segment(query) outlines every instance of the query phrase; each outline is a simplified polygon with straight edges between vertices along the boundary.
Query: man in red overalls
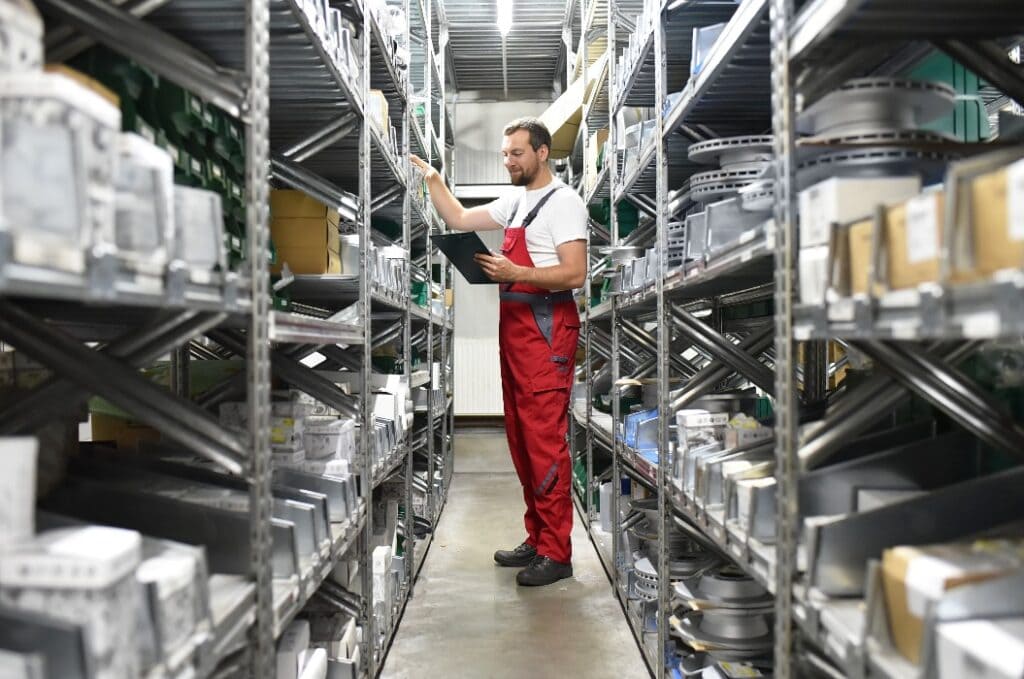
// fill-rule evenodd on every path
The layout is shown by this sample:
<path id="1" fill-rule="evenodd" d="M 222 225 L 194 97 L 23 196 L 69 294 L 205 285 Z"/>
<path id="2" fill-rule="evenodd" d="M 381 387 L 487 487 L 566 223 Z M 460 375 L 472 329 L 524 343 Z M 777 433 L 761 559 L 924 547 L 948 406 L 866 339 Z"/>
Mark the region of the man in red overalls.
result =
<path id="1" fill-rule="evenodd" d="M 571 463 L 567 440 L 567 416 L 580 323 L 571 289 L 583 286 L 586 274 L 587 210 L 579 196 L 551 173 L 548 164 L 552 136 L 536 118 L 521 118 L 505 127 L 502 154 L 513 185 L 524 187 L 525 192 L 466 210 L 447 188 L 439 174 L 415 155 L 412 163 L 424 174 L 435 207 L 449 227 L 456 230 L 486 230 L 506 228 L 501 254 L 476 256 L 485 273 L 501 284 L 499 338 L 505 424 L 510 451 L 524 493 L 526 540 L 513 550 L 498 550 L 493 557 L 500 566 L 523 567 L 516 580 L 522 586 L 547 585 L 572 576 L 570 535 L 572 530 Z"/>

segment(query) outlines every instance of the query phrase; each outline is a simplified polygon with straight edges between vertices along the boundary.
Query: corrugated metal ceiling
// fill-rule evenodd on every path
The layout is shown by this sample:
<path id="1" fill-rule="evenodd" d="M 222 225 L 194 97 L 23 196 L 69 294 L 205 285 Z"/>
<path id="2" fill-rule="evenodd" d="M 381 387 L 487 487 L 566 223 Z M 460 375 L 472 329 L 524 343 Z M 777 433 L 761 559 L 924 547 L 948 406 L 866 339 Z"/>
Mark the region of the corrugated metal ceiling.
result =
<path id="1" fill-rule="evenodd" d="M 566 9 L 566 0 L 511 0 L 514 4 L 514 19 L 512 29 L 507 38 L 507 85 L 509 90 L 549 90 L 553 85 L 562 45 L 562 30 Z M 497 28 L 495 0 L 444 0 L 449 25 L 450 47 L 453 53 L 458 90 L 502 90 L 504 86 L 502 69 L 501 36 Z"/>

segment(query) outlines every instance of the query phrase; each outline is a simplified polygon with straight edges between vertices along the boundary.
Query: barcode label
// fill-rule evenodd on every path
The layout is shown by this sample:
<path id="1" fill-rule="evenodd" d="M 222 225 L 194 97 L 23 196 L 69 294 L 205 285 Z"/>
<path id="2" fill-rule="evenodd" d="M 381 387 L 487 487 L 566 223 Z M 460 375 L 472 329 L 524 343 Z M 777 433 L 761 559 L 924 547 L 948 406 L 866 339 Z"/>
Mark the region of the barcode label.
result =
<path id="1" fill-rule="evenodd" d="M 1007 207 L 1008 231 L 1010 239 L 1014 241 L 1024 240 L 1024 160 L 1015 163 L 1007 169 Z"/>
<path id="2" fill-rule="evenodd" d="M 906 226 L 907 254 L 908 262 L 912 264 L 933 260 L 939 256 L 938 231 L 938 221 L 936 205 L 936 200 L 934 196 L 919 196 L 908 201 L 906 208 Z"/>

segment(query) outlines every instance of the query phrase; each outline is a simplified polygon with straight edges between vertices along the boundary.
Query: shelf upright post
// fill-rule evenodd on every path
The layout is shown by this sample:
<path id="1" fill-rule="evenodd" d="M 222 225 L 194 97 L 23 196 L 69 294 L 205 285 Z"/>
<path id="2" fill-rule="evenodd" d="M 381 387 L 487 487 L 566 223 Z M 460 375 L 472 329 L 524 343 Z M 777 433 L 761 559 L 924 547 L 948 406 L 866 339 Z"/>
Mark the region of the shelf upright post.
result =
<path id="1" fill-rule="evenodd" d="M 426 26 L 425 94 L 426 98 L 425 121 L 425 129 L 428 139 L 434 134 L 432 112 L 434 106 L 433 95 L 433 63 L 434 57 L 432 21 L 433 13 L 433 0 L 424 0 L 426 4 L 425 22 Z M 435 503 L 432 490 L 433 478 L 435 471 L 435 434 L 434 419 L 430 399 L 428 394 L 427 421 L 428 436 L 427 443 L 427 492 L 426 503 L 428 518 L 432 523 L 435 519 Z M 433 389 L 434 334 L 435 330 L 432 315 L 426 331 L 427 368 L 431 378 L 427 388 Z M 433 281 L 432 266 L 433 262 L 431 233 L 433 224 L 428 224 L 425 238 L 427 251 L 426 260 L 427 281 L 428 289 L 432 286 Z M 434 143 L 428 143 L 426 150 L 428 154 L 427 163 L 433 165 Z M 444 132 L 444 111 L 441 107 L 440 128 Z M 442 154 L 442 181 L 444 181 L 443 150 L 438 149 Z M 444 139 L 442 134 L 440 145 L 444 146 Z"/>
<path id="2" fill-rule="evenodd" d="M 619 296 L 613 296 L 610 315 L 612 342 L 612 381 L 613 385 L 612 458 L 612 526 L 613 532 L 612 547 L 613 581 L 618 595 L 624 600 L 620 591 L 620 568 L 625 558 L 622 553 L 621 532 L 620 500 L 622 483 L 620 462 L 621 446 L 618 433 L 621 421 L 621 397 L 617 384 L 621 376 L 620 346 L 621 342 L 618 316 Z M 615 124 L 611 122 L 610 137 L 613 141 L 613 150 L 609 178 L 609 202 L 610 206 L 609 225 L 612 246 L 620 245 L 615 188 L 612 182 L 617 180 L 618 137 L 614 130 Z M 580 40 L 586 45 L 585 29 Z M 581 14 L 584 29 L 587 14 Z M 584 73 L 586 73 L 586 53 L 584 49 Z M 609 6 L 609 18 L 612 10 Z"/>
<path id="3" fill-rule="evenodd" d="M 668 191 L 668 161 L 664 130 L 664 119 L 659 108 L 666 98 L 667 80 L 667 63 L 664 21 L 658 20 L 654 28 L 656 139 L 656 203 L 657 207 L 655 251 L 660 261 L 656 281 L 657 318 L 657 380 L 659 416 L 657 485 L 659 516 L 658 533 L 659 537 L 658 572 L 657 654 L 654 663 L 658 677 L 666 677 L 666 658 L 669 639 L 668 620 L 670 601 L 670 567 L 668 555 L 668 538 L 671 522 L 671 510 L 668 500 L 667 480 L 670 474 L 673 451 L 670 438 L 670 390 L 671 305 L 665 297 L 664 285 L 667 271 L 667 227 L 666 206 Z"/>
<path id="4" fill-rule="evenodd" d="M 366 659 L 367 676 L 375 678 L 377 667 L 378 638 L 373 601 L 372 553 L 373 509 L 373 429 L 372 396 L 367 388 L 371 381 L 372 331 L 372 303 L 369 273 L 370 267 L 371 224 L 372 219 L 370 121 L 364 108 L 360 131 L 359 154 L 359 186 L 361 212 L 359 228 L 360 236 L 359 311 L 360 325 L 365 329 L 363 342 L 360 382 L 361 413 L 362 417 L 359 442 L 361 467 L 360 474 L 361 494 L 365 504 L 366 520 L 362 540 L 362 582 L 364 626 L 364 649 L 362 657 Z M 370 88 L 372 25 L 369 5 L 363 4 L 362 81 L 361 85 L 363 102 L 369 102 Z"/>
<path id="5" fill-rule="evenodd" d="M 245 44 L 247 89 L 246 166 L 247 201 L 246 212 L 249 275 L 251 279 L 251 311 L 248 330 L 247 399 L 251 456 L 248 470 L 249 480 L 251 567 L 255 576 L 256 615 L 251 634 L 251 677 L 270 677 L 274 666 L 275 648 L 272 567 L 271 511 L 270 388 L 271 379 L 269 330 L 270 298 L 268 270 L 269 166 L 269 65 L 270 13 L 269 0 L 250 0 L 246 4 Z"/>
<path id="6" fill-rule="evenodd" d="M 408 185 L 419 174 L 414 171 L 410 159 L 410 143 L 413 112 L 411 104 L 412 98 L 412 78 L 406 78 L 405 99 L 406 103 L 402 128 L 402 156 L 400 163 L 406 178 L 406 189 L 403 193 L 402 219 L 403 227 L 403 245 L 409 258 L 410 266 L 406 267 L 403 292 L 405 299 L 403 318 L 404 325 L 402 354 L 406 384 L 411 386 L 411 368 L 412 356 L 411 333 L 411 262 L 412 258 L 411 225 L 411 193 Z M 414 452 L 411 440 L 411 431 L 406 431 L 403 444 L 405 459 L 405 484 L 404 488 L 405 520 L 405 556 L 406 586 L 410 596 L 412 591 L 415 554 L 415 545 L 413 501 L 413 484 Z M 404 0 L 404 10 L 409 31 L 407 38 L 411 53 L 412 26 L 408 25 L 411 14 L 411 0 Z"/>
<path id="7" fill-rule="evenodd" d="M 442 474 L 442 494 L 447 495 L 453 463 L 452 437 L 454 430 L 454 419 L 453 408 L 448 407 L 448 368 L 453 365 L 452 339 L 448 324 L 449 311 L 446 307 L 445 320 L 441 333 L 441 342 L 440 371 L 438 387 L 445 407 L 445 414 L 442 419 L 441 442 Z M 445 177 L 454 176 L 453 168 L 449 168 L 446 147 L 448 130 L 447 99 L 447 53 L 449 41 L 449 32 L 446 18 L 440 12 L 438 26 L 433 26 L 433 12 L 431 8 L 430 16 L 430 36 L 437 28 L 439 37 L 438 44 L 438 71 L 440 79 L 439 88 L 441 118 L 439 122 L 440 133 L 440 147 L 442 172 Z M 448 263 L 441 259 L 441 286 L 447 298 L 447 290 L 454 287 L 448 278 L 453 274 Z M 431 521 L 436 522 L 438 518 L 438 508 L 434 500 L 432 471 L 427 483 L 430 489 Z M 428 237 L 428 263 L 433 271 L 432 242 Z M 431 42 L 431 58 L 435 58 Z M 427 0 L 430 7 L 435 0 Z M 446 226 L 442 223 L 440 227 L 443 231 Z M 436 0 L 440 4 L 444 0 Z M 431 371 L 434 363 L 430 363 Z"/>
<path id="8" fill-rule="evenodd" d="M 795 100 L 794 81 L 791 71 L 789 31 L 794 9 L 793 0 L 772 0 L 770 9 L 772 78 L 772 102 L 776 176 L 775 206 L 776 239 L 775 246 L 775 305 L 776 421 L 777 535 L 775 584 L 776 588 L 775 671 L 776 679 L 790 679 L 795 676 L 793 660 L 793 608 L 792 589 L 796 568 L 798 506 L 797 501 L 797 447 L 798 403 L 796 391 L 793 327 L 793 304 L 795 288 L 796 238 L 794 183 L 795 138 L 794 133 Z"/>
<path id="9" fill-rule="evenodd" d="M 189 398 L 190 392 L 190 351 L 188 343 L 183 346 L 175 349 L 171 352 L 171 367 L 172 391 L 180 397 L 185 398 Z"/>

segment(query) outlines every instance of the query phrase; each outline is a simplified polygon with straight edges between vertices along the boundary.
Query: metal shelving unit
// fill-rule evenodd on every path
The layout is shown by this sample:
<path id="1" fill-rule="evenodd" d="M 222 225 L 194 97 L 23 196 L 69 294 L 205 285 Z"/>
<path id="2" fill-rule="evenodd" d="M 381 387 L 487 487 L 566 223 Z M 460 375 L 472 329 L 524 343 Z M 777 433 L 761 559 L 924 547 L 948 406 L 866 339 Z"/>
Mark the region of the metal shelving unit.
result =
<path id="1" fill-rule="evenodd" d="M 670 270 L 663 256 L 660 275 L 643 287 L 616 294 L 597 306 L 587 297 L 584 376 L 587 387 L 573 404 L 576 456 L 586 455 L 587 487 L 576 486 L 576 500 L 653 676 L 670 676 L 665 654 L 670 645 L 670 616 L 673 610 L 671 578 L 658 578 L 657 630 L 637 617 L 638 605 L 628 588 L 627 569 L 633 558 L 625 552 L 621 526 L 626 513 L 616 490 L 622 477 L 631 479 L 634 493 L 657 499 L 659 544 L 679 530 L 692 537 L 707 550 L 731 560 L 760 584 L 774 591 L 774 548 L 747 536 L 718 507 L 706 508 L 683 494 L 673 483 L 670 413 L 725 385 L 752 384 L 770 395 L 774 390 L 771 317 L 764 315 L 738 323 L 727 318 L 726 310 L 754 305 L 771 308 L 777 232 L 771 219 L 700 259 Z M 609 25 L 610 85 L 608 120 L 630 105 L 653 108 L 657 131 L 627 173 L 616 159 L 605 159 L 612 206 L 608 237 L 596 229 L 591 233 L 591 247 L 600 239 L 614 246 L 653 247 L 662 254 L 668 252 L 668 222 L 692 205 L 688 178 L 701 168 L 687 159 L 688 144 L 717 136 L 763 133 L 770 125 L 767 1 L 734 2 L 661 3 L 651 29 L 633 39 L 641 42 L 636 62 L 620 67 L 613 20 Z M 656 391 L 659 414 L 658 445 L 653 455 L 627 446 L 620 435 L 624 418 L 616 386 L 611 393 L 611 415 L 594 410 L 594 379 L 620 384 L 633 379 Z M 685 82 L 689 73 L 693 27 L 728 22 L 698 75 Z M 597 528 L 590 496 L 603 480 L 613 482 L 610 535 Z M 647 218 L 627 238 L 620 235 L 616 205 L 625 200 L 635 204 Z M 668 550 L 661 549 L 654 569 L 669 573 Z M 611 149 L 621 149 L 615 125 L 611 126 Z M 587 200 L 602 197 L 603 181 Z M 669 92 L 681 90 L 668 106 Z M 755 103 L 740 105 L 748 93 Z M 606 372 L 595 374 L 603 362 Z M 689 386 L 679 392 L 680 380 Z"/>
<path id="2" fill-rule="evenodd" d="M 270 309 L 269 262 L 269 183 L 296 188 L 337 209 L 355 227 L 362 243 L 389 242 L 370 226 L 375 215 L 389 215 L 403 225 L 398 245 L 425 253 L 428 281 L 432 263 L 431 229 L 440 226 L 433 209 L 411 198 L 412 168 L 406 159 L 410 151 L 420 152 L 444 171 L 444 160 L 428 140 L 450 138 L 444 79 L 447 28 L 440 0 L 406 0 L 402 6 L 413 28 L 429 45 L 424 69 L 430 82 L 426 120 L 417 122 L 410 104 L 412 83 L 401 76 L 390 42 L 367 3 L 348 3 L 344 11 L 361 25 L 360 73 L 339 67 L 302 3 L 292 0 L 224 0 L 210 5 L 182 0 L 127 4 L 96 0 L 40 0 L 37 4 L 48 20 L 46 41 L 49 60 L 63 61 L 100 42 L 216 106 L 246 125 L 246 268 L 205 292 L 171 299 L 22 279 L 10 270 L 0 277 L 0 338 L 62 378 L 32 392 L 4 412 L 3 434 L 28 433 L 59 411 L 61 396 L 96 393 L 161 433 L 167 442 L 197 455 L 245 485 L 250 500 L 244 531 L 235 541 L 247 550 L 245 575 L 214 575 L 210 582 L 214 633 L 195 661 L 197 676 L 218 676 L 236 670 L 253 677 L 273 676 L 276 638 L 316 592 L 339 560 L 358 553 L 364 583 L 359 623 L 364 628 L 363 677 L 378 674 L 430 543 L 413 537 L 414 474 L 421 459 L 427 466 L 428 521 L 435 526 L 444 504 L 451 472 L 451 316 L 415 306 L 407 294 L 382 289 L 370 279 L 369 247 L 362 247 L 359 274 L 329 278 L 297 277 L 289 291 L 297 305 L 290 313 Z M 297 574 L 279 578 L 273 565 L 277 546 L 271 520 L 276 490 L 271 464 L 270 423 L 272 377 L 360 420 L 357 469 L 360 496 L 354 513 L 330 526 L 330 541 Z M 398 340 L 409 380 L 416 333 L 429 365 L 436 360 L 443 366 L 431 383 L 444 396 L 441 407 L 423 415 L 428 436 L 415 441 L 408 435 L 377 466 L 372 466 L 371 354 L 381 342 Z M 372 562 L 368 547 L 373 524 L 374 491 L 397 475 L 404 479 L 402 499 L 408 518 L 398 529 L 407 539 L 406 579 L 395 603 L 392 628 L 377 631 L 372 604 Z M 245 371 L 217 385 L 198 403 L 189 399 L 190 366 L 202 358 L 227 358 L 244 357 Z M 398 152 L 364 112 L 371 87 L 384 90 L 400 145 Z M 327 365 L 359 373 L 360 394 L 352 397 L 301 361 L 321 351 Z M 241 435 L 224 428 L 210 413 L 221 401 L 246 398 L 248 430 Z M 156 386 L 137 370 L 171 353 L 172 389 Z M 167 503 L 134 498 L 142 515 L 157 517 Z M 334 321 L 332 312 L 354 302 L 358 310 L 355 320 Z M 451 285 L 450 266 L 441 262 L 441 289 Z"/>
<path id="3" fill-rule="evenodd" d="M 928 283 L 909 289 L 829 299 L 824 305 L 800 306 L 797 297 L 796 115 L 847 78 L 905 72 L 935 48 L 975 71 L 988 83 L 986 101 L 996 92 L 1018 101 L 1024 92 L 1020 71 L 1004 59 L 1008 38 L 1024 31 L 1019 8 L 996 0 L 983 11 L 959 1 L 895 4 L 871 0 L 746 0 L 738 4 L 694 1 L 661 3 L 659 23 L 639 35 L 635 61 L 622 66 L 611 36 L 609 118 L 629 106 L 654 107 L 660 142 L 645 147 L 624 177 L 620 163 L 606 163 L 613 205 L 628 200 L 656 219 L 657 231 L 621 238 L 614 211 L 607 231 L 592 225 L 591 244 L 652 246 L 667 253 L 666 226 L 693 203 L 685 147 L 714 137 L 774 133 L 774 215 L 699 261 L 674 269 L 641 286 L 592 306 L 589 286 L 583 343 L 586 356 L 572 409 L 574 457 L 586 461 L 585 483 L 574 483 L 574 498 L 654 676 L 668 676 L 662 659 L 669 632 L 670 593 L 660 580 L 658 640 L 652 647 L 653 627 L 646 637 L 623 585 L 622 512 L 617 492 L 612 492 L 613 533 L 600 531 L 591 497 L 601 483 L 627 477 L 649 497 L 658 497 L 660 544 L 677 529 L 731 563 L 774 596 L 774 677 L 829 676 L 904 678 L 933 676 L 902 658 L 890 640 L 877 561 L 886 546 L 948 540 L 953 530 L 968 535 L 1007 518 L 997 500 L 998 519 L 962 521 L 955 508 L 1007 493 L 1020 474 L 1019 468 L 976 478 L 951 476 L 942 487 L 864 516 L 854 510 L 821 510 L 814 484 L 839 483 L 866 464 L 863 450 L 946 453 L 981 446 L 1018 458 L 1020 426 L 958 365 L 990 341 L 1018 341 L 1022 332 L 1021 273 L 1011 268 L 978 283 Z M 753 476 L 774 482 L 751 516 L 764 524 L 742 524 L 731 504 L 708 504 L 674 486 L 669 414 L 722 386 L 753 385 L 773 400 L 774 438 L 736 451 L 735 459 L 753 462 Z M 594 410 L 594 381 L 622 385 L 624 379 L 657 390 L 659 428 L 656 454 L 631 448 L 619 438 L 624 416 L 613 388 L 611 415 Z M 840 388 L 828 382 L 846 359 L 828 359 L 826 340 L 863 354 L 878 368 L 865 384 Z M 910 394 L 956 426 L 937 436 L 933 419 L 871 430 Z M 727 20 L 699 73 L 681 87 L 677 74 L 689 72 L 690 30 Z M 976 615 L 1006 613 L 1006 584 L 950 604 Z M 999 157 L 958 166 L 967 176 L 1004 166 L 1021 155 L 1008 149 Z M 941 536 L 913 521 L 910 516 L 939 517 L 958 526 Z M 763 309 L 759 316 L 729 317 L 723 310 L 753 304 Z M 603 179 L 585 197 L 589 203 L 604 197 Z M 842 521 L 804 521 L 818 514 L 842 515 Z M 661 549 L 656 570 L 665 573 L 666 553 Z M 673 52 L 685 40 L 685 57 Z M 916 462 L 901 459 L 910 474 Z M 932 464 L 921 456 L 916 468 Z"/>

